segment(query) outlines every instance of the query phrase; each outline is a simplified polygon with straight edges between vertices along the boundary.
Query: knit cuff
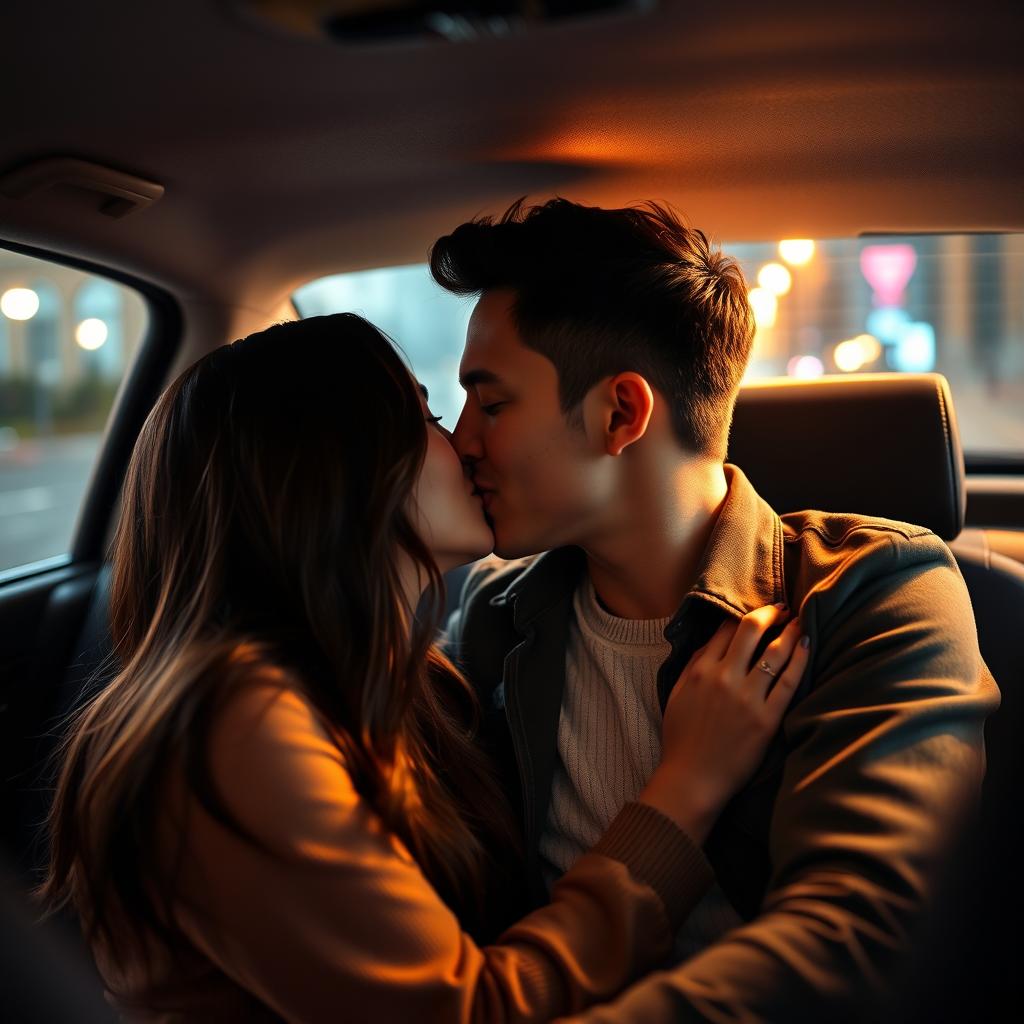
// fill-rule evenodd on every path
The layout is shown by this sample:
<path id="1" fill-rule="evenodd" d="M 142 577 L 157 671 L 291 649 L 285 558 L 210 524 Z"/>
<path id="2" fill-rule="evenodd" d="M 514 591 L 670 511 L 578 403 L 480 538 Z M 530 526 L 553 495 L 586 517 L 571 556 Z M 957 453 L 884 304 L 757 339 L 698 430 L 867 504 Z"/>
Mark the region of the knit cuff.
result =
<path id="1" fill-rule="evenodd" d="M 626 803 L 591 852 L 622 862 L 641 881 L 650 886 L 662 899 L 673 930 L 677 929 L 715 881 L 714 871 L 700 847 L 668 817 L 649 805 L 637 802 Z"/>

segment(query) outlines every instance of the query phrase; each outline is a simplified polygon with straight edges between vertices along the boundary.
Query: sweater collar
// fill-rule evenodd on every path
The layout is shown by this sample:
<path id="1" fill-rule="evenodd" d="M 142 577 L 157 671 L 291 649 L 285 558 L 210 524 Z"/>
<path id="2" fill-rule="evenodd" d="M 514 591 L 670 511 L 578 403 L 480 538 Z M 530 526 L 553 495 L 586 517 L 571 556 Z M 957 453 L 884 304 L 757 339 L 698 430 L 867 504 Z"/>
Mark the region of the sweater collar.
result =
<path id="1" fill-rule="evenodd" d="M 584 573 L 573 597 L 573 603 L 577 625 L 582 635 L 591 637 L 603 646 L 612 646 L 627 650 L 634 654 L 654 649 L 656 654 L 665 644 L 664 632 L 672 617 L 649 619 L 635 619 L 616 616 L 601 606 L 589 574 Z"/>

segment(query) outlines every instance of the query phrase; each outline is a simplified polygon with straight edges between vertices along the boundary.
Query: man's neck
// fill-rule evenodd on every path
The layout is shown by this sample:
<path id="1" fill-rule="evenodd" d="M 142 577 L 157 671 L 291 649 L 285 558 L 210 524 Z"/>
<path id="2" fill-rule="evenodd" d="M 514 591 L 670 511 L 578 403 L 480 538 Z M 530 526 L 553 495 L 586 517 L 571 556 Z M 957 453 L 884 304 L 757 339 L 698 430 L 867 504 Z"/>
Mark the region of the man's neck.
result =
<path id="1" fill-rule="evenodd" d="M 665 473 L 645 473 L 640 481 L 631 481 L 624 491 L 629 498 L 600 532 L 581 545 L 587 553 L 590 574 L 600 603 L 615 616 L 636 619 L 652 619 L 673 616 L 696 578 L 704 553 L 729 489 L 721 462 L 685 463 Z"/>

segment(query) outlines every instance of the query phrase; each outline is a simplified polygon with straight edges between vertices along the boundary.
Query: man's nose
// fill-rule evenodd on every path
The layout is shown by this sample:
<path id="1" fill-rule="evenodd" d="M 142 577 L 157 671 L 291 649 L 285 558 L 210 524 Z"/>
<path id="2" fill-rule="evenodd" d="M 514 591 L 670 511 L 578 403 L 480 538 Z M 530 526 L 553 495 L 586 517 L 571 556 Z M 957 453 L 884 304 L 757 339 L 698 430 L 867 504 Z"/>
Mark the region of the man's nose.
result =
<path id="1" fill-rule="evenodd" d="M 468 401 L 462 411 L 452 433 L 451 442 L 463 463 L 470 467 L 483 456 L 479 433 L 474 422 L 474 418 Z"/>

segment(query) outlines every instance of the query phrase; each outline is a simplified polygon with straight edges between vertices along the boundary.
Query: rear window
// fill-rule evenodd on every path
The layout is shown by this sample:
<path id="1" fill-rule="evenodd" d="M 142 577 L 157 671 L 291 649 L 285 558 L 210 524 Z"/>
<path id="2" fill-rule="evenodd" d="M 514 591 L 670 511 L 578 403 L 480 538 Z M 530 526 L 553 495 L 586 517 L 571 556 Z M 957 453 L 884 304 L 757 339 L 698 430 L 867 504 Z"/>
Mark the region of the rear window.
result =
<path id="1" fill-rule="evenodd" d="M 102 277 L 0 248 L 0 572 L 68 553 L 77 519 L 115 395 L 146 331 L 147 313 L 143 299 L 132 290 Z"/>
<path id="2" fill-rule="evenodd" d="M 941 372 L 950 381 L 966 451 L 975 456 L 1024 456 L 1024 234 L 950 235 L 886 236 L 823 240 L 796 239 L 721 245 L 740 262 L 749 286 L 758 326 L 747 380 L 875 372 Z M 414 372 L 429 387 L 432 407 L 450 427 L 456 421 L 464 398 L 457 382 L 457 368 L 473 301 L 448 295 L 433 283 L 424 264 L 325 277 L 301 287 L 292 297 L 300 316 L 351 310 L 360 313 L 390 335 L 406 353 Z"/>

